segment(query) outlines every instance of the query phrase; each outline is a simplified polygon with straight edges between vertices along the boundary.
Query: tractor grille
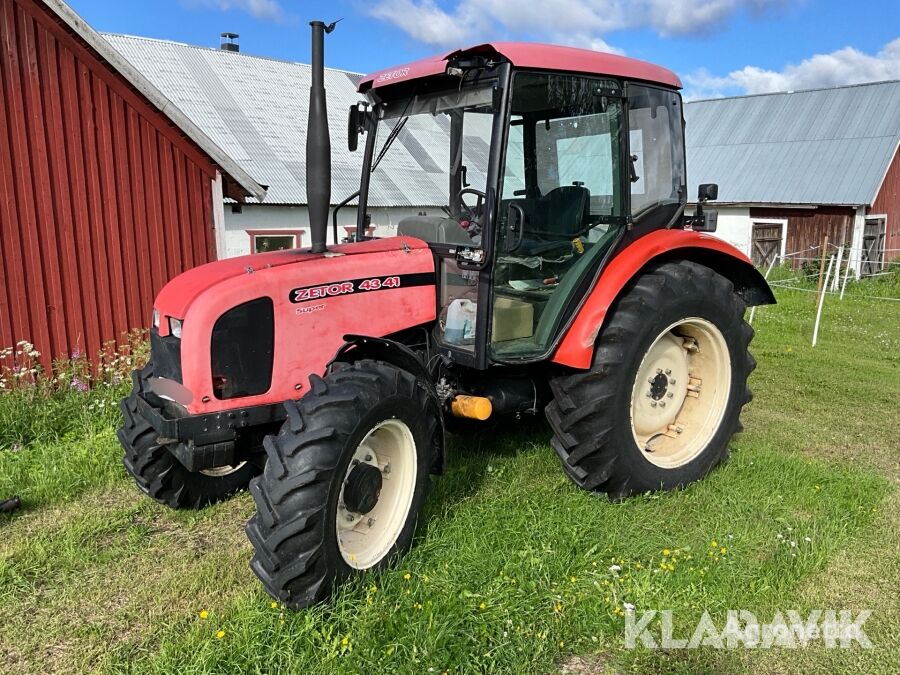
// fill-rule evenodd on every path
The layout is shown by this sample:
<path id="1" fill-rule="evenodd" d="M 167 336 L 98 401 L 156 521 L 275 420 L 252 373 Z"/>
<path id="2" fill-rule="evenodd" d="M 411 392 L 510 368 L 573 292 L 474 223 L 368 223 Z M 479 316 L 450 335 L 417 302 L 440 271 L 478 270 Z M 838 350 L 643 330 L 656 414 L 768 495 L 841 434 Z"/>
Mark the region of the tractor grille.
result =
<path id="1" fill-rule="evenodd" d="M 161 377 L 182 383 L 181 354 L 181 340 L 172 336 L 161 337 L 155 327 L 150 330 L 151 358 L 153 365 L 153 375 Z"/>
<path id="2" fill-rule="evenodd" d="M 215 396 L 219 399 L 230 399 L 262 394 L 269 390 L 272 378 L 274 347 L 274 308 L 271 298 L 263 297 L 242 304 L 228 311 L 217 320 L 212 333 L 211 352 L 212 384 Z"/>

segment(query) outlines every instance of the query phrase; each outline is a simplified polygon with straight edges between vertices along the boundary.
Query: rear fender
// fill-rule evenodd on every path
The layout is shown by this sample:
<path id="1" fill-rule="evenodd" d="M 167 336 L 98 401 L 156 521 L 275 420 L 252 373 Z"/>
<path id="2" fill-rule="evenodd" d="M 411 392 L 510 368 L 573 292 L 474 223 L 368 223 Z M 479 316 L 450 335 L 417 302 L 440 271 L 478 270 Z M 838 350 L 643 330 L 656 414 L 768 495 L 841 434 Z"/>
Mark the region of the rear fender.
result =
<path id="1" fill-rule="evenodd" d="M 435 409 L 440 424 L 439 437 L 431 470 L 433 474 L 444 475 L 447 467 L 445 433 L 441 402 L 437 394 L 432 377 L 425 365 L 415 352 L 405 345 L 390 339 L 356 335 L 345 335 L 345 342 L 328 365 L 329 371 L 336 362 L 351 363 L 365 359 L 371 359 L 386 362 L 415 375 L 420 384 L 425 387 Z"/>
<path id="2" fill-rule="evenodd" d="M 650 267 L 672 260 L 689 260 L 706 266 L 729 279 L 733 284 L 736 292 L 748 306 L 775 304 L 775 298 L 765 280 L 746 255 L 736 248 L 718 238 L 698 232 L 679 230 L 660 230 L 640 238 L 618 253 L 607 265 L 561 341 L 551 360 L 555 363 L 581 369 L 590 368 L 595 342 L 609 310 L 630 282 Z"/>

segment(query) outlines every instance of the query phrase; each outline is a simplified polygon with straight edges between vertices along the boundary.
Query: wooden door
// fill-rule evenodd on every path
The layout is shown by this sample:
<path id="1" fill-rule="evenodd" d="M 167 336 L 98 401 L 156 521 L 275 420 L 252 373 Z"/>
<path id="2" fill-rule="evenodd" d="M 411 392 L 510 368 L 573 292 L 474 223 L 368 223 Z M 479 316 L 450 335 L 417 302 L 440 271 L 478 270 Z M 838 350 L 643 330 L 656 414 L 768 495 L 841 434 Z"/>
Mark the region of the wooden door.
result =
<path id="1" fill-rule="evenodd" d="M 783 226 L 781 223 L 754 223 L 752 233 L 752 262 L 758 267 L 768 267 L 781 251 L 782 230 Z"/>
<path id="2" fill-rule="evenodd" d="M 866 219 L 864 228 L 861 267 L 861 275 L 865 276 L 879 273 L 883 268 L 886 231 L 886 222 L 884 218 Z"/>

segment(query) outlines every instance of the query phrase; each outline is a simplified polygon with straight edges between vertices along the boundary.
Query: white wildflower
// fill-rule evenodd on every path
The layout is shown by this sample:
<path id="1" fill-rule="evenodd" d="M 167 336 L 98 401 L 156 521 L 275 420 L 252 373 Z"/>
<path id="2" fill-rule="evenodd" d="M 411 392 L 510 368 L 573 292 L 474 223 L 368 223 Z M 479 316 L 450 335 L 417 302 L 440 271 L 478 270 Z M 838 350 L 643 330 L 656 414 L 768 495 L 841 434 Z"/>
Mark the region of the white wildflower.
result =
<path id="1" fill-rule="evenodd" d="M 613 565 L 609 567 L 609 572 L 617 573 L 621 570 L 621 566 L 616 564 Z"/>

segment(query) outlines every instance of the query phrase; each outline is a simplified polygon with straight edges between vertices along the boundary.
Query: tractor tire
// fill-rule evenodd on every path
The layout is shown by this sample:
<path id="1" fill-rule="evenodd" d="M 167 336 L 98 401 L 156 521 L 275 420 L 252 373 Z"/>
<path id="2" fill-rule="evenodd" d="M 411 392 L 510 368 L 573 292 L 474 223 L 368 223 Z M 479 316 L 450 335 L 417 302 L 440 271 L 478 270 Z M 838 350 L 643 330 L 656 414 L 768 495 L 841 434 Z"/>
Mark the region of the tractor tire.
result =
<path id="1" fill-rule="evenodd" d="M 599 334 L 590 370 L 560 373 L 550 378 L 554 398 L 545 411 L 554 433 L 552 444 L 568 477 L 583 489 L 607 493 L 613 501 L 638 493 L 679 488 L 703 477 L 727 457 L 728 442 L 741 428 L 739 418 L 742 407 L 753 398 L 746 381 L 757 364 L 747 350 L 754 331 L 743 319 L 745 305 L 728 280 L 705 266 L 686 261 L 667 262 L 641 275 L 618 299 Z"/>
<path id="2" fill-rule="evenodd" d="M 353 364 L 338 364 L 323 378 L 311 376 L 309 392 L 297 402 L 286 402 L 287 418 L 279 434 L 265 438 L 266 470 L 249 485 L 258 509 L 245 528 L 255 551 L 250 566 L 271 595 L 293 609 L 304 608 L 327 597 L 335 586 L 363 570 L 380 569 L 410 548 L 419 512 L 430 485 L 429 469 L 433 466 L 440 440 L 440 413 L 430 399 L 425 385 L 408 372 L 382 361 L 362 360 Z"/>
<path id="3" fill-rule="evenodd" d="M 151 425 L 138 414 L 135 400 L 136 392 L 121 402 L 124 423 L 116 433 L 125 453 L 122 463 L 142 491 L 153 499 L 172 508 L 197 509 L 225 499 L 248 486 L 250 480 L 258 469 L 251 462 L 244 462 L 233 468 L 227 467 L 200 472 L 192 472 L 185 468 L 170 451 L 168 445 L 157 443 L 158 435 Z M 151 372 L 149 364 L 142 373 L 146 378 Z M 136 388 L 140 387 L 141 376 L 134 378 Z"/>

